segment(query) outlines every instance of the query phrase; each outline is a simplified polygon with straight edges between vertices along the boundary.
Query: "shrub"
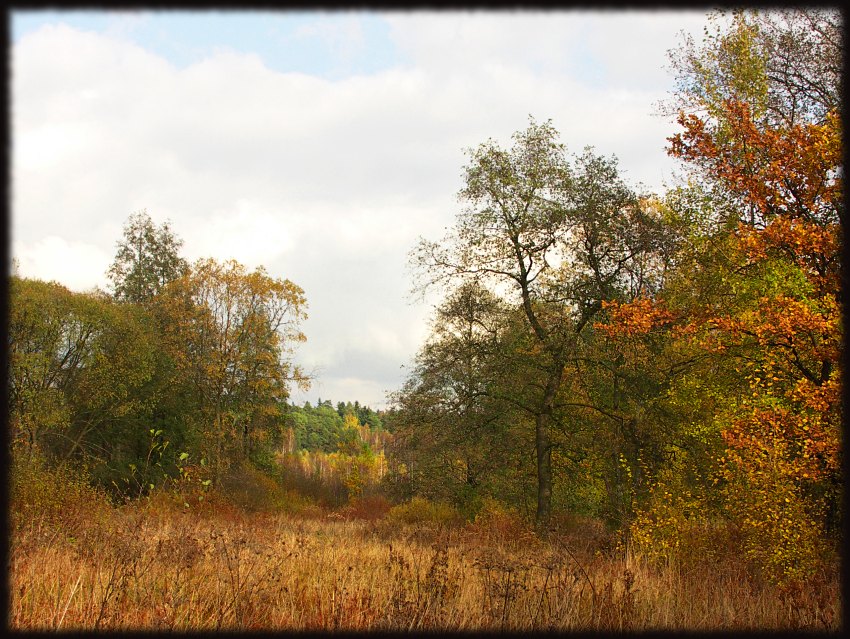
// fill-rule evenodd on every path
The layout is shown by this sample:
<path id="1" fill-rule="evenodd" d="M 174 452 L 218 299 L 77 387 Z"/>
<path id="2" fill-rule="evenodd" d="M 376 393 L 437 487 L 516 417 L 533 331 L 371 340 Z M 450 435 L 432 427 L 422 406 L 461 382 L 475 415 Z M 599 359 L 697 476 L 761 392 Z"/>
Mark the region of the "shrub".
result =
<path id="1" fill-rule="evenodd" d="M 825 545 L 820 513 L 812 514 L 809 510 L 809 505 L 790 482 L 776 482 L 770 487 L 769 499 L 761 494 L 761 486 L 739 500 L 747 507 L 739 518 L 743 539 L 743 552 L 759 574 L 774 582 L 783 584 L 798 580 L 810 579 L 821 568 Z"/>
<path id="2" fill-rule="evenodd" d="M 280 510 L 290 515 L 295 515 L 302 518 L 320 518 L 324 516 L 324 510 L 312 499 L 308 496 L 302 494 L 295 490 L 289 489 L 283 491 L 282 496 L 278 503 Z"/>
<path id="3" fill-rule="evenodd" d="M 512 544 L 518 543 L 522 544 L 533 541 L 534 533 L 530 525 L 523 518 L 517 510 L 493 498 L 487 497 L 482 500 L 481 507 L 476 515 L 472 524 L 469 528 L 471 534 L 478 538 L 479 543 Z"/>
<path id="4" fill-rule="evenodd" d="M 75 469 L 65 462 L 52 467 L 42 458 L 36 455 L 25 456 L 13 455 L 10 476 L 10 512 L 13 529 L 19 530 L 26 525 L 42 527 L 72 534 L 85 524 L 102 520 L 112 508 L 106 493 L 90 484 L 90 477 L 85 469 Z"/>
<path id="5" fill-rule="evenodd" d="M 389 511 L 387 516 L 390 520 L 408 524 L 436 523 L 446 525 L 459 524 L 463 519 L 458 510 L 444 502 L 434 502 L 421 497 L 413 497 L 410 501 L 393 507 Z"/>
<path id="6" fill-rule="evenodd" d="M 272 511 L 279 510 L 286 501 L 284 490 L 272 477 L 248 463 L 244 463 L 232 466 L 223 476 L 221 482 L 221 493 L 238 506 L 249 511 Z"/>
<path id="7" fill-rule="evenodd" d="M 350 501 L 352 502 L 342 510 L 342 514 L 347 518 L 355 519 L 376 520 L 385 517 L 392 507 L 389 501 L 381 495 L 362 495 Z"/>
<path id="8" fill-rule="evenodd" d="M 614 535 L 607 530 L 605 523 L 601 518 L 580 514 L 559 512 L 553 514 L 549 522 L 549 536 L 556 544 L 565 545 L 575 551 L 592 554 L 610 547 L 614 540 Z"/>
<path id="9" fill-rule="evenodd" d="M 628 529 L 628 534 L 633 548 L 652 560 L 669 560 L 672 556 L 677 556 L 684 550 L 683 543 L 687 540 L 692 543 L 695 539 L 694 532 L 704 521 L 709 508 L 703 499 L 683 482 L 679 476 L 669 472 L 664 474 L 650 486 L 648 498 L 642 506 L 636 509 L 635 515 Z"/>

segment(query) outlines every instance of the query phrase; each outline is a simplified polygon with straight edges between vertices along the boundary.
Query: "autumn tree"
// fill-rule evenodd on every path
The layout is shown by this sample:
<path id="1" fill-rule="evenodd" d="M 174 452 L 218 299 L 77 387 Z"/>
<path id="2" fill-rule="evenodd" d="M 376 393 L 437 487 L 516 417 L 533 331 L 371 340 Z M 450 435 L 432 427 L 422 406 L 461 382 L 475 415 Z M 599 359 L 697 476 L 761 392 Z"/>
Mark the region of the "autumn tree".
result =
<path id="1" fill-rule="evenodd" d="M 161 347 L 161 340 L 155 324 L 145 309 L 138 305 L 121 303 L 98 293 L 93 301 L 97 309 L 97 331 L 87 364 L 74 379 L 67 389 L 66 396 L 72 417 L 63 446 L 59 449 L 64 457 L 84 456 L 93 464 L 92 475 L 112 487 L 137 489 L 141 485 L 147 486 L 153 478 L 137 476 L 128 483 L 127 479 L 134 475 L 133 468 L 143 469 L 152 445 L 150 430 L 165 421 L 176 427 L 170 428 L 169 441 L 174 447 L 166 458 L 171 459 L 183 438 L 177 427 L 182 416 L 174 410 L 169 398 L 174 377 L 168 356 Z M 143 474 L 152 473 L 153 469 L 148 466 Z"/>
<path id="2" fill-rule="evenodd" d="M 13 446 L 28 453 L 37 452 L 52 460 L 72 460 L 86 463 L 94 479 L 111 488 L 137 487 L 143 480 L 146 487 L 150 477 L 134 476 L 133 467 L 141 469 L 151 446 L 150 427 L 160 423 L 164 412 L 176 424 L 182 418 L 169 404 L 167 388 L 171 381 L 168 364 L 152 319 L 141 306 L 117 302 L 103 293 L 74 293 L 57 284 L 12 277 L 10 283 L 11 312 L 9 330 L 10 364 L 9 372 L 10 422 Z M 173 431 L 169 437 L 176 446 L 180 443 L 179 433 Z"/>
<path id="3" fill-rule="evenodd" d="M 187 262 L 178 254 L 183 242 L 173 234 L 167 221 L 157 227 L 145 210 L 132 214 L 125 224 L 123 231 L 123 239 L 118 242 L 116 255 L 107 273 L 116 299 L 138 303 L 146 302 L 159 293 L 166 284 L 184 274 L 187 268 Z"/>
<path id="4" fill-rule="evenodd" d="M 403 479 L 415 494 L 451 502 L 468 514 L 473 514 L 484 496 L 514 501 L 526 486 L 524 480 L 517 481 L 516 468 L 527 461 L 516 443 L 528 441 L 529 419 L 516 408 L 517 380 L 511 354 L 509 308 L 490 292 L 470 282 L 451 292 L 435 313 L 430 338 L 417 355 L 415 369 L 392 399 L 398 411 L 392 448 L 394 461 L 404 464 Z M 509 483 L 516 491 L 504 490 Z"/>
<path id="5" fill-rule="evenodd" d="M 552 124 L 537 124 L 532 120 L 527 130 L 514 134 L 512 149 L 505 151 L 492 140 L 471 151 L 460 199 L 466 205 L 448 236 L 442 242 L 421 241 L 412 256 L 423 275 L 423 289 L 437 284 L 453 286 L 472 281 L 520 308 L 534 341 L 543 378 L 538 384 L 526 386 L 524 409 L 533 420 L 537 483 L 537 523 L 544 526 L 551 514 L 553 476 L 551 431 L 556 400 L 578 338 L 600 310 L 602 302 L 650 284 L 644 258 L 655 250 L 655 225 L 639 198 L 620 180 L 615 161 L 597 156 L 589 148 L 571 164 Z"/>
<path id="6" fill-rule="evenodd" d="M 58 284 L 13 277 L 9 281 L 10 309 L 8 342 L 9 362 L 8 381 L 9 417 L 12 440 L 31 450 L 43 445 L 46 434 L 64 433 L 71 420 L 65 392 L 90 359 L 96 334 L 96 314 L 89 299 L 75 294 Z"/>
<path id="7" fill-rule="evenodd" d="M 680 46 L 670 52 L 671 67 L 677 88 L 661 108 L 667 114 L 707 115 L 713 118 L 721 116 L 723 102 L 729 99 L 747 103 L 759 124 L 776 127 L 791 126 L 807 122 L 823 123 L 829 111 L 837 111 L 841 104 L 841 82 L 843 62 L 843 25 L 838 11 L 827 9 L 790 7 L 765 11 L 757 10 L 717 11 L 711 15 L 701 44 L 697 45 L 691 36 L 686 36 Z"/>
<path id="8" fill-rule="evenodd" d="M 250 272 L 236 261 L 220 262 L 205 258 L 197 262 L 187 274 L 168 285 L 157 302 L 157 309 L 170 351 L 191 390 L 189 395 L 196 405 L 199 417 L 197 424 L 201 447 L 207 449 L 209 457 L 225 467 L 234 455 L 247 453 L 257 438 L 273 436 L 280 422 L 290 382 L 306 385 L 307 379 L 291 359 L 295 345 L 305 339 L 299 325 L 306 316 L 304 292 L 289 280 L 270 277 L 262 267 Z"/>
<path id="9" fill-rule="evenodd" d="M 726 219 L 697 238 L 701 249 L 680 262 L 678 275 L 651 305 L 611 308 L 612 327 L 622 335 L 635 325 L 645 332 L 668 324 L 676 338 L 709 357 L 711 374 L 732 380 L 724 402 L 717 403 L 713 419 L 702 424 L 720 440 L 716 474 L 730 507 L 724 513 L 745 533 L 744 550 L 757 567 L 772 579 L 804 577 L 816 567 L 838 521 L 841 491 L 840 402 L 841 375 L 840 252 L 843 205 L 841 122 L 833 101 L 838 77 L 827 69 L 843 55 L 835 14 L 803 11 L 780 14 L 736 13 L 729 29 L 713 38 L 699 56 L 691 50 L 681 104 L 701 106 L 702 110 L 680 111 L 678 119 L 683 131 L 671 138 L 670 154 L 685 161 L 696 184 L 708 185 L 709 202 L 724 208 Z M 778 41 L 786 43 L 782 53 L 773 45 Z M 787 59 L 796 51 L 799 59 Z"/>
<path id="10" fill-rule="evenodd" d="M 736 313 L 706 312 L 695 322 L 711 322 L 719 332 L 717 348 L 727 348 L 729 343 L 745 351 L 743 364 L 752 394 L 735 413 L 723 434 L 728 449 L 732 475 L 750 486 L 752 516 L 745 522 L 752 535 L 751 552 L 772 572 L 790 576 L 810 565 L 823 516 L 837 507 L 840 460 L 840 388 L 841 320 L 839 304 L 840 220 L 843 215 L 839 115 L 830 113 L 823 124 L 802 124 L 783 129 L 759 128 L 750 115 L 747 105 L 730 101 L 726 106 L 726 118 L 735 122 L 737 135 L 719 149 L 710 131 L 697 120 L 684 119 L 685 132 L 673 139 L 672 154 L 702 165 L 703 169 L 736 193 L 758 213 L 759 224 L 740 224 L 734 233 L 740 265 L 752 278 L 740 292 L 750 298 Z M 795 513 L 780 526 L 773 520 L 778 509 Z M 767 539 L 775 551 L 761 558 L 761 549 Z"/>
<path id="11" fill-rule="evenodd" d="M 115 286 L 114 297 L 100 292 L 74 293 L 57 284 L 12 277 L 10 283 L 9 367 L 10 425 L 15 450 L 43 453 L 52 460 L 64 459 L 87 464 L 93 478 L 109 488 L 138 495 L 176 471 L 177 459 L 198 463 L 204 458 L 223 471 L 233 459 L 266 454 L 277 446 L 290 383 L 306 385 L 307 379 L 292 361 L 293 348 L 305 338 L 300 330 L 306 303 L 302 290 L 290 281 L 270 277 L 261 267 L 252 271 L 233 261 L 200 260 L 191 269 L 175 254 L 180 244 L 165 224 L 157 229 L 143 212 L 131 218 L 111 272 Z"/>

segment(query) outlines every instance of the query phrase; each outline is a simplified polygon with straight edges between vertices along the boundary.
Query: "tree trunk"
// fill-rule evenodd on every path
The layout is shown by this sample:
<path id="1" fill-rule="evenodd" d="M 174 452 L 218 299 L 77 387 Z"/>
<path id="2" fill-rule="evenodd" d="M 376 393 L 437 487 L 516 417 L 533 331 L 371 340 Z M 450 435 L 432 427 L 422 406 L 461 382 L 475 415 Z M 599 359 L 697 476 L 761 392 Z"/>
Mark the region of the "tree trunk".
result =
<path id="1" fill-rule="evenodd" d="M 536 443 L 537 465 L 537 477 L 538 481 L 537 496 L 536 524 L 539 529 L 545 528 L 549 521 L 551 514 L 552 485 L 551 450 L 549 435 L 549 414 L 541 413 L 536 416 Z"/>
<path id="2" fill-rule="evenodd" d="M 546 386 L 540 409 L 535 417 L 536 431 L 535 441 L 536 445 L 538 487 L 536 521 L 538 529 L 543 530 L 548 525 L 551 514 L 551 508 L 553 485 L 551 454 L 550 429 L 555 399 L 561 384 L 565 365 L 556 357 Z"/>

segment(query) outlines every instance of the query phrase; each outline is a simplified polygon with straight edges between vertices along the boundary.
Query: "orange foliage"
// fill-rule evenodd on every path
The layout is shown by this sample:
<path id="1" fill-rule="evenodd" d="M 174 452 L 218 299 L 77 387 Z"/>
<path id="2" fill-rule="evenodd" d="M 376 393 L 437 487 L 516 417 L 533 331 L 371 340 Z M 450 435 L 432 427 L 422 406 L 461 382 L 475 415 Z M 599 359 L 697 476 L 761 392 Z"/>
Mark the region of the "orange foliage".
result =
<path id="1" fill-rule="evenodd" d="M 741 196 L 745 203 L 754 205 L 766 219 L 779 215 L 824 223 L 837 223 L 834 213 L 842 203 L 842 181 L 835 170 L 842 162 L 840 116 L 831 111 L 822 124 L 799 125 L 786 129 L 758 128 L 748 104 L 728 99 L 724 104 L 724 116 L 727 123 L 722 135 L 697 116 L 680 114 L 678 121 L 686 130 L 669 138 L 671 155 L 699 165 L 710 176 L 721 181 L 733 192 Z"/>
<path id="2" fill-rule="evenodd" d="M 819 294 L 838 290 L 839 284 L 839 270 L 840 226 L 836 224 L 821 225 L 813 222 L 784 216 L 771 220 L 764 229 L 759 229 L 740 223 L 737 232 L 741 246 L 752 263 L 766 259 L 773 254 L 779 254 L 791 260 L 804 272 Z"/>
<path id="3" fill-rule="evenodd" d="M 685 130 L 671 138 L 670 154 L 695 165 L 747 207 L 734 234 L 738 257 L 727 277 L 747 280 L 745 289 L 757 292 L 712 306 L 713 302 L 670 311 L 663 300 L 639 300 L 625 305 L 610 304 L 608 324 L 598 328 L 611 338 L 630 338 L 669 326 L 671 339 L 684 341 L 706 353 L 722 353 L 724 357 L 735 357 L 735 368 L 747 384 L 738 400 L 729 404 L 722 435 L 726 450 L 721 460 L 731 515 L 745 534 L 745 552 L 769 577 L 781 580 L 809 575 L 823 548 L 826 513 L 840 501 L 832 487 L 840 484 L 841 312 L 837 301 L 839 292 L 842 194 L 840 119 L 831 112 L 823 123 L 800 125 L 784 129 L 761 127 L 752 117 L 748 104 L 727 100 L 718 123 L 681 113 L 679 120 Z M 786 276 L 795 270 L 804 276 L 791 282 Z M 774 277 L 774 284 L 759 277 Z"/>
<path id="4" fill-rule="evenodd" d="M 740 223 L 735 234 L 750 266 L 774 258 L 798 267 L 812 289 L 762 295 L 743 310 L 710 318 L 710 324 L 749 353 L 744 363 L 751 392 L 743 399 L 722 434 L 727 447 L 726 459 L 727 477 L 737 502 L 747 510 L 740 523 L 747 536 L 746 551 L 772 578 L 785 579 L 807 575 L 816 561 L 823 542 L 824 515 L 835 495 L 824 496 L 814 485 L 833 486 L 840 470 L 840 384 L 841 316 L 837 301 L 840 264 L 841 157 L 840 124 L 837 114 L 831 113 L 822 124 L 800 125 L 783 130 L 757 127 L 746 104 L 726 102 L 727 129 L 721 134 L 693 116 L 680 116 L 685 132 L 671 138 L 671 154 L 697 164 L 751 207 L 750 224 Z"/>
<path id="5" fill-rule="evenodd" d="M 674 321 L 674 315 L 669 311 L 665 309 L 660 301 L 641 298 L 624 305 L 615 301 L 602 301 L 603 309 L 608 311 L 608 321 L 604 323 L 599 322 L 594 324 L 594 327 L 609 336 L 623 336 L 632 337 L 646 334 L 660 327 L 670 324 Z"/>

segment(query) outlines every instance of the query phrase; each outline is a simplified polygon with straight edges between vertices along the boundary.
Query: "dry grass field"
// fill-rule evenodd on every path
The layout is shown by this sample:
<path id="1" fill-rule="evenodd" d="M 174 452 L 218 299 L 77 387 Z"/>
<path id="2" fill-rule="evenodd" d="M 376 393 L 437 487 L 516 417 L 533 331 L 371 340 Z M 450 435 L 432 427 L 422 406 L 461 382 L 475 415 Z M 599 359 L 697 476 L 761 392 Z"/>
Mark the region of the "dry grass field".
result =
<path id="1" fill-rule="evenodd" d="M 165 494 L 119 507 L 81 497 L 38 514 L 30 508 L 12 512 L 10 625 L 14 629 L 192 630 L 197 629 L 377 630 L 483 630 L 795 629 L 836 630 L 841 622 L 838 578 L 824 578 L 803 588 L 779 588 L 753 581 L 731 555 L 653 565 L 629 553 L 613 549 L 597 524 L 575 520 L 541 540 L 516 517 L 497 513 L 472 523 L 423 521 L 413 526 L 389 515 L 380 500 L 334 513 L 312 507 L 297 512 L 248 512 L 211 495 L 202 506 L 186 508 Z"/>

